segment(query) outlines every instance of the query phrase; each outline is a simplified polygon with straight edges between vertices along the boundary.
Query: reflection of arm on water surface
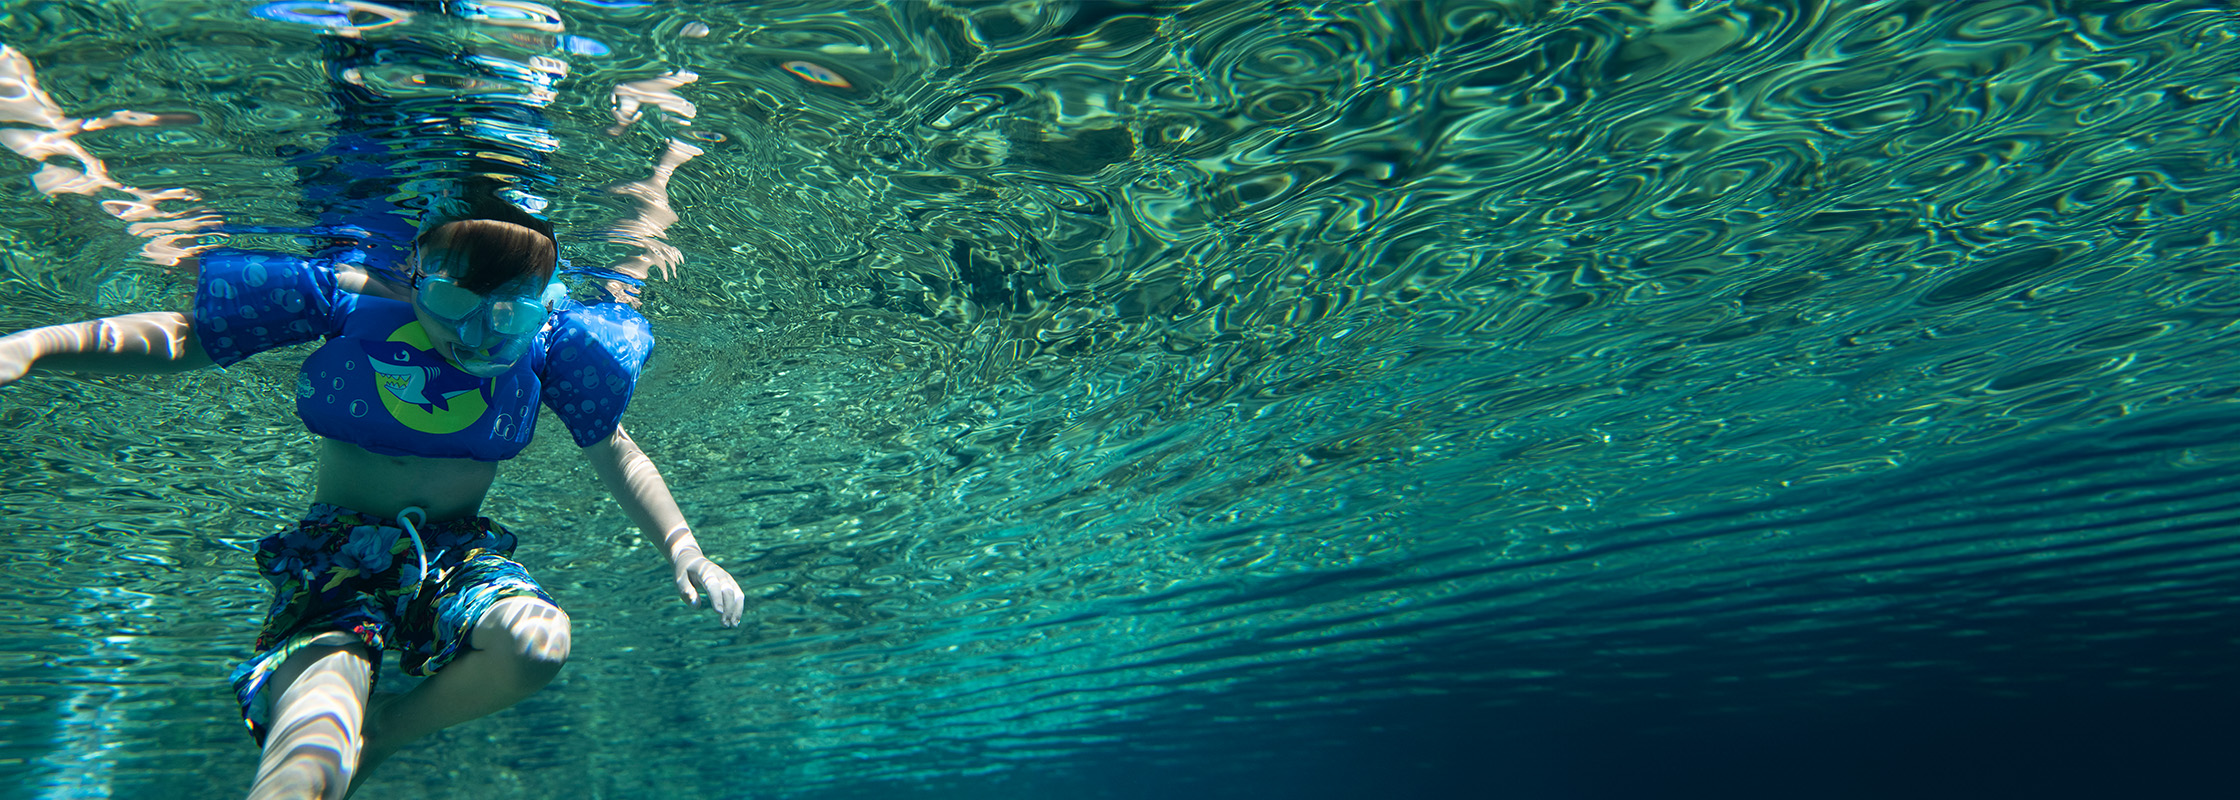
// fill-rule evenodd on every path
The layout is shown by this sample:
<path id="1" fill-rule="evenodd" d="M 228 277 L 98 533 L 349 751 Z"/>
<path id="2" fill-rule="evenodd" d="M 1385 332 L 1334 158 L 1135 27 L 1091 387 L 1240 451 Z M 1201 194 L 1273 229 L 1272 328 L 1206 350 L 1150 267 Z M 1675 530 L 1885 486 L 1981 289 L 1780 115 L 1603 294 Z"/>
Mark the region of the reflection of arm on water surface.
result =
<path id="1" fill-rule="evenodd" d="M 110 177 L 105 164 L 74 140 L 78 133 L 123 126 L 189 125 L 201 122 L 192 115 L 158 114 L 121 110 L 97 119 L 69 118 L 55 101 L 39 87 L 31 60 L 12 46 L 0 44 L 0 123 L 22 123 L 39 128 L 0 128 L 0 145 L 42 165 L 32 178 L 34 186 L 45 195 L 94 195 L 106 190 L 129 194 L 133 200 L 105 200 L 100 205 L 105 212 L 129 223 L 131 233 L 151 240 L 143 247 L 143 256 L 155 264 L 174 265 L 195 248 L 183 243 L 195 230 L 217 221 L 213 215 L 186 217 L 187 212 L 163 211 L 158 204 L 167 201 L 196 202 L 199 195 L 184 188 L 149 190 L 123 185 Z M 47 162 L 52 157 L 77 161 L 77 169 Z"/>

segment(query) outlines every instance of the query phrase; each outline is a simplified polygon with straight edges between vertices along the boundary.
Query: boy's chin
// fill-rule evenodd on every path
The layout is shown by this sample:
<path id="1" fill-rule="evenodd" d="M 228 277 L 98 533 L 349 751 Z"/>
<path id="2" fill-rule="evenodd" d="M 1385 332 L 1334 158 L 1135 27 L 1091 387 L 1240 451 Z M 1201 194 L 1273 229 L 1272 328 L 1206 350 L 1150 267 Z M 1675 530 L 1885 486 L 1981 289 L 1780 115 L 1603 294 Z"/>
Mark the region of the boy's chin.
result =
<path id="1" fill-rule="evenodd" d="M 517 361 L 509 361 L 502 363 L 481 359 L 476 359 L 466 354 L 472 352 L 455 342 L 444 347 L 445 358 L 455 367 L 477 377 L 494 377 L 511 369 Z"/>

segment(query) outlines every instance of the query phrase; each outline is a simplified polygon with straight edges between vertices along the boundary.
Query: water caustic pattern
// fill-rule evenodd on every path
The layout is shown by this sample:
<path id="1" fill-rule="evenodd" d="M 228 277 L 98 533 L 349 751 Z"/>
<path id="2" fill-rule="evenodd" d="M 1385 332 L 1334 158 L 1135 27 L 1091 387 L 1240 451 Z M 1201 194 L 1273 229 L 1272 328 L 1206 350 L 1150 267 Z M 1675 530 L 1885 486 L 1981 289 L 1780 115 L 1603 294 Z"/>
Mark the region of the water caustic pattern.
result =
<path id="1" fill-rule="evenodd" d="M 2233 677 L 2210 658 L 2124 663 L 2126 630 L 2184 634 L 2212 627 L 2235 556 L 2232 334 L 2240 10 L 2214 2 L 948 2 L 558 3 L 565 26 L 491 43 L 564 66 L 538 128 L 429 134 L 414 153 L 537 181 L 574 262 L 593 266 L 658 248 L 628 225 L 648 163 L 672 140 L 705 150 L 666 186 L 674 253 L 645 291 L 661 346 L 630 423 L 750 598 L 747 625 L 731 633 L 667 604 L 659 562 L 550 435 L 503 474 L 489 510 L 522 535 L 521 556 L 576 620 L 576 657 L 557 685 L 515 710 L 399 755 L 369 789 L 402 797 L 865 796 L 1082 773 L 1116 759 L 1211 783 L 1349 743 L 1374 710 L 1427 701 L 1475 714 L 1528 705 L 1605 706 L 1684 693 L 1724 712 L 1871 694 L 1934 673 L 2005 691 L 2075 674 L 2189 687 Z M 247 548 L 298 512 L 311 443 L 285 414 L 291 364 L 276 360 L 179 378 L 37 378 L 0 391 L 0 572 L 0 777 L 28 796 L 186 797 L 239 791 L 254 765 L 221 680 L 249 645 L 260 601 Z M 162 209 L 249 224 L 309 224 L 296 181 L 329 140 L 320 31 L 379 20 L 303 3 L 314 21 L 252 17 L 242 4 L 9 2 L 0 29 L 69 119 L 129 109 L 197 123 L 87 130 L 75 138 L 121 186 L 185 188 Z M 42 195 L 24 158 L 1 174 L 0 328 L 182 304 L 183 276 L 134 259 L 143 242 L 83 197 Z M 470 88 L 404 63 L 377 77 L 449 104 Z"/>

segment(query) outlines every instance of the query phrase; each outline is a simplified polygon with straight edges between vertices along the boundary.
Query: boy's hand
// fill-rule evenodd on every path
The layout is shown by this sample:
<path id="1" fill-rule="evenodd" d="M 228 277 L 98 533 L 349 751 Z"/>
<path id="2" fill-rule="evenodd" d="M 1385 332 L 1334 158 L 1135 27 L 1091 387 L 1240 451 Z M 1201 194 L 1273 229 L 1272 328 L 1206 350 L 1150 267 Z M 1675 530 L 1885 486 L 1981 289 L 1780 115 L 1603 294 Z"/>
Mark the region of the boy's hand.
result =
<path id="1" fill-rule="evenodd" d="M 24 376 L 38 356 L 36 346 L 29 336 L 19 335 L 0 337 L 0 386 L 6 385 Z"/>
<path id="2" fill-rule="evenodd" d="M 676 562 L 675 579 L 681 597 L 689 604 L 697 606 L 700 592 L 705 592 L 713 608 L 718 611 L 725 627 L 737 627 L 743 613 L 744 597 L 743 591 L 728 572 L 702 555 L 692 553 Z"/>

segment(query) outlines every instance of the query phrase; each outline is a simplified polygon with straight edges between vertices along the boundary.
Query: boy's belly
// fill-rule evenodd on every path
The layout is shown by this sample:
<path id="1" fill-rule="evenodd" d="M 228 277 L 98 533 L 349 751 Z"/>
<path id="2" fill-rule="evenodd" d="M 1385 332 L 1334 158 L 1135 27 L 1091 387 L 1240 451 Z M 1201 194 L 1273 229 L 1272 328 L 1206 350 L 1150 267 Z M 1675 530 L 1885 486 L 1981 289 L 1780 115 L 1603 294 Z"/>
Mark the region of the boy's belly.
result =
<path id="1" fill-rule="evenodd" d="M 498 464 L 468 459 L 448 459 L 379 455 L 340 440 L 322 437 L 315 501 L 392 519 L 405 507 L 418 506 L 426 512 L 429 522 L 478 516 L 480 506 L 494 480 Z"/>

